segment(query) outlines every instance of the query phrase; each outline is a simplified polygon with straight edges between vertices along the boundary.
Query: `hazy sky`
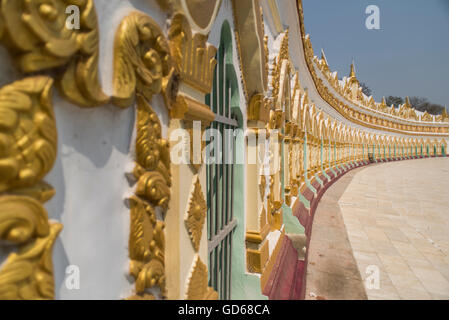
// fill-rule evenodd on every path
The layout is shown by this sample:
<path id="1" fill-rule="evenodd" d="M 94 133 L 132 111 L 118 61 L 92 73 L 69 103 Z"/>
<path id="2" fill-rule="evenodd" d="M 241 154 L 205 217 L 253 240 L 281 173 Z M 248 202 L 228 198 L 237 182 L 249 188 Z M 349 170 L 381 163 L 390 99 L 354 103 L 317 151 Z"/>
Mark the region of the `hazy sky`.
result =
<path id="1" fill-rule="evenodd" d="M 323 48 L 332 71 L 338 71 L 340 77 L 348 75 L 351 61 L 354 57 L 358 80 L 364 82 L 372 89 L 375 100 L 380 101 L 383 96 L 393 95 L 400 96 L 422 96 L 433 102 L 449 107 L 449 0 L 303 0 L 304 15 L 306 32 L 310 33 L 315 55 L 321 57 L 321 48 Z M 380 30 L 368 30 L 365 26 L 365 21 L 368 16 L 365 12 L 367 5 L 377 5 L 380 10 Z"/>

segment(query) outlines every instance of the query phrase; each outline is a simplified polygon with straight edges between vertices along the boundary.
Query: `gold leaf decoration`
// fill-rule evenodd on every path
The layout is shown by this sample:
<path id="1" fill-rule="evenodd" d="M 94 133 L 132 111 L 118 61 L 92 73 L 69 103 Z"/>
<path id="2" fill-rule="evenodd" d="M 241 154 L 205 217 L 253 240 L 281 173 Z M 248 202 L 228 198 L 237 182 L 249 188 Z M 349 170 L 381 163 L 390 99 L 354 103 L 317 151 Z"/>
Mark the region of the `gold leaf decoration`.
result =
<path id="1" fill-rule="evenodd" d="M 277 60 L 273 61 L 273 71 L 271 84 L 273 89 L 272 93 L 272 97 L 277 97 L 279 92 L 279 86 L 281 74 L 282 65 L 282 61 L 285 60 L 289 60 L 289 32 L 287 28 L 281 42 L 279 54 Z"/>
<path id="2" fill-rule="evenodd" d="M 52 260 L 52 248 L 56 238 L 62 228 L 61 224 L 49 222 L 47 212 L 42 204 L 54 196 L 54 188 L 41 180 L 52 167 L 56 157 L 57 134 L 51 98 L 53 79 L 43 76 L 36 76 L 17 81 L 0 89 L 0 243 L 9 243 L 18 247 L 18 251 L 10 253 L 0 270 L 0 299 L 54 299 L 54 286 Z"/>
<path id="3" fill-rule="evenodd" d="M 130 272 L 136 280 L 136 293 L 143 296 L 145 288 L 151 288 L 157 285 L 163 290 L 165 289 L 164 258 L 164 223 L 156 220 L 156 214 L 154 208 L 143 200 L 137 197 L 130 198 L 131 214 L 131 228 L 129 241 L 130 267 Z"/>
<path id="4" fill-rule="evenodd" d="M 186 300 L 218 300 L 218 293 L 208 286 L 208 275 L 207 266 L 203 263 L 198 255 L 196 255 L 194 260 L 194 264 L 188 280 L 188 286 L 186 294 Z"/>
<path id="5" fill-rule="evenodd" d="M 192 242 L 194 248 L 196 252 L 198 252 L 203 228 L 206 216 L 207 206 L 201 187 L 201 185 L 198 176 L 194 185 L 194 189 L 190 197 L 189 206 L 185 220 L 185 223 Z"/>
<path id="6" fill-rule="evenodd" d="M 0 239 L 17 244 L 22 244 L 27 242 L 31 239 L 48 235 L 49 231 L 48 219 L 45 210 L 39 202 L 29 197 L 11 195 L 0 197 Z"/>
<path id="7" fill-rule="evenodd" d="M 169 31 L 170 48 L 172 55 L 183 81 L 202 92 L 207 93 L 211 92 L 214 69 L 217 62 L 215 56 L 217 49 L 213 46 L 206 43 L 207 37 L 196 32 L 193 36 L 189 23 L 184 15 L 180 14 L 176 14 L 172 20 Z"/>
<path id="8" fill-rule="evenodd" d="M 54 286 L 52 260 L 52 248 L 56 238 L 62 228 L 58 223 L 49 224 L 46 211 L 40 203 L 32 198 L 20 196 L 1 196 L 0 201 L 0 239 L 21 244 L 18 253 L 11 253 L 0 270 L 0 299 L 54 299 Z"/>
<path id="9" fill-rule="evenodd" d="M 52 78 L 40 76 L 17 81 L 0 89 L 0 192 L 10 189 L 17 188 L 32 187 L 48 173 L 52 167 L 56 157 L 56 145 L 57 133 L 51 99 Z"/>
<path id="10" fill-rule="evenodd" d="M 271 103 L 272 99 L 266 97 L 262 94 L 256 94 L 251 97 L 247 113 L 248 119 L 249 120 L 254 120 L 266 122 L 269 120 L 270 108 Z"/>
<path id="11" fill-rule="evenodd" d="M 164 259 L 165 249 L 164 222 L 156 219 L 156 211 L 158 207 L 162 209 L 164 214 L 167 209 L 170 197 L 170 168 L 168 144 L 161 136 L 161 125 L 157 115 L 142 95 L 137 95 L 137 127 L 136 150 L 136 165 L 134 174 L 137 179 L 136 196 L 130 197 L 130 208 L 131 220 L 129 244 L 130 266 L 130 273 L 135 279 L 135 288 L 136 294 L 128 299 L 154 299 L 155 297 L 145 292 L 147 288 L 160 287 L 163 297 L 165 293 L 165 270 Z"/>
<path id="12" fill-rule="evenodd" d="M 59 86 L 63 94 L 71 101 L 83 107 L 91 107 L 106 103 L 109 99 L 102 91 L 98 75 L 99 39 L 97 17 L 93 0 L 50 0 L 46 1 L 36 0 L 3 0 L 0 9 L 0 20 L 3 20 L 3 34 L 2 39 L 9 49 L 20 70 L 25 73 L 42 71 L 59 67 L 63 68 L 62 75 L 59 80 Z M 66 23 L 67 18 L 66 9 L 71 5 L 77 5 L 80 11 L 80 28 L 67 28 Z"/>
<path id="13" fill-rule="evenodd" d="M 167 107 L 171 109 L 171 105 L 175 103 L 176 99 L 178 81 L 178 77 L 172 64 L 168 44 L 162 32 L 156 23 L 150 17 L 143 13 L 136 11 L 133 12 L 122 21 L 116 34 L 114 48 L 114 103 L 120 107 L 125 108 L 131 106 L 135 99 L 136 94 L 142 94 L 149 102 L 153 95 L 162 92 Z"/>
<path id="14" fill-rule="evenodd" d="M 138 195 L 144 197 L 156 206 L 160 206 L 167 210 L 170 194 L 170 169 L 169 146 L 167 141 L 161 137 L 161 125 L 158 116 L 142 96 L 138 96 L 137 111 L 137 127 L 136 150 L 136 167 L 134 173 L 138 181 L 136 193 Z"/>
<path id="15" fill-rule="evenodd" d="M 165 267 L 164 262 L 165 246 L 164 229 L 165 225 L 163 221 L 170 199 L 170 187 L 171 183 L 169 146 L 167 141 L 162 138 L 162 127 L 157 114 L 148 103 L 155 94 L 163 94 L 166 107 L 171 108 L 172 102 L 176 101 L 177 89 L 177 78 L 175 70 L 172 65 L 167 42 L 159 27 L 150 17 L 143 13 L 134 11 L 122 20 L 116 34 L 114 46 L 114 103 L 123 108 L 131 106 L 136 99 L 137 105 L 136 131 L 137 131 L 134 175 L 137 180 L 137 184 L 134 196 L 130 198 L 130 207 L 131 221 L 129 243 L 130 267 L 130 273 L 135 279 L 135 294 L 128 299 L 152 299 L 157 298 L 145 290 L 156 287 L 160 289 L 163 299 L 165 296 Z M 157 211 L 160 220 L 155 216 Z"/>

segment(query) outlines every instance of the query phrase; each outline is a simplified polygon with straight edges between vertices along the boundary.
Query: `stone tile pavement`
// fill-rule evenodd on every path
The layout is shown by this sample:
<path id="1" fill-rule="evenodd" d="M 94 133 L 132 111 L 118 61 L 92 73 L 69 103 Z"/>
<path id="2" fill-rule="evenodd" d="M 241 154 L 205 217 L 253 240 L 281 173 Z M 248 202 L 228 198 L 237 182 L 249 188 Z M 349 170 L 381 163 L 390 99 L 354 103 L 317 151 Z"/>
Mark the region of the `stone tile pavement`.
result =
<path id="1" fill-rule="evenodd" d="M 309 261 L 307 279 L 306 298 L 322 297 L 328 299 L 449 299 L 449 158 L 433 158 L 377 164 L 351 171 L 334 184 L 324 195 L 316 211 L 309 251 Z M 375 281 L 377 271 L 379 282 Z"/>

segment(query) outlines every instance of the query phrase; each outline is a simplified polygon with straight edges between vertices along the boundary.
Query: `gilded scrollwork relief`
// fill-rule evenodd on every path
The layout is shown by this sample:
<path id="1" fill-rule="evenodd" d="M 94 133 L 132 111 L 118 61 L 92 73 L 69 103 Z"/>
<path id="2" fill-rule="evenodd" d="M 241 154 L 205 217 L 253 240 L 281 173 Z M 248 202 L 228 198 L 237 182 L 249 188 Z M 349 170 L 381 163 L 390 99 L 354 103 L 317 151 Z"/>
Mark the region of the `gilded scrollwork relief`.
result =
<path id="1" fill-rule="evenodd" d="M 3 0 L 0 10 L 0 19 L 3 23 L 3 32 L 0 32 L 1 40 L 8 48 L 19 70 L 25 73 L 41 72 L 45 70 L 55 70 L 59 67 L 58 85 L 64 95 L 71 101 L 83 107 L 90 107 L 105 104 L 109 98 L 102 91 L 98 75 L 99 41 L 98 23 L 93 0 L 80 1 L 74 0 L 50 0 L 45 2 L 37 0 Z M 66 8 L 71 5 L 76 5 L 80 10 L 80 22 L 81 28 L 66 28 L 67 17 Z"/>
<path id="2" fill-rule="evenodd" d="M 135 100 L 136 94 L 139 94 L 146 98 L 149 102 L 154 95 L 161 93 L 167 108 L 171 108 L 176 99 L 179 77 L 172 62 L 168 43 L 159 26 L 147 15 L 141 12 L 135 11 L 126 17 L 121 23 L 116 34 L 114 46 L 114 87 L 113 102 L 120 107 L 125 108 L 131 106 Z"/>
<path id="3" fill-rule="evenodd" d="M 154 298 L 147 290 L 156 287 L 160 289 L 163 297 L 165 294 L 165 254 L 164 217 L 170 198 L 170 187 L 171 183 L 169 157 L 169 149 L 167 141 L 161 138 L 161 125 L 157 115 L 146 101 L 143 96 L 137 95 L 137 126 L 136 149 L 136 165 L 134 171 L 134 175 L 137 181 L 136 195 L 130 198 L 131 218 L 129 243 L 130 273 L 135 279 L 135 289 L 136 295 L 131 299 Z M 157 210 L 162 211 L 162 217 L 158 217 Z"/>
<path id="4" fill-rule="evenodd" d="M 9 84 L 0 89 L 0 240 L 7 245 L 17 246 L 19 251 L 10 253 L 0 270 L 0 299 L 54 299 L 54 284 L 52 260 L 52 248 L 56 238 L 62 228 L 62 224 L 50 222 L 43 204 L 54 195 L 54 189 L 48 184 L 41 180 L 51 169 L 56 158 L 57 135 L 51 95 L 53 84 L 52 78 L 44 76 L 35 76 Z"/>
<path id="5" fill-rule="evenodd" d="M 136 150 L 134 176 L 136 180 L 135 195 L 129 199 L 131 211 L 131 219 L 129 243 L 130 267 L 130 273 L 135 279 L 135 295 L 129 299 L 155 299 L 152 289 L 160 289 L 162 299 L 166 295 L 165 282 L 165 250 L 164 221 L 170 198 L 171 175 L 170 171 L 169 142 L 162 138 L 162 127 L 158 116 L 149 103 L 154 95 L 162 94 L 166 106 L 169 110 L 176 99 L 177 91 L 177 74 L 172 62 L 167 41 L 159 27 L 150 17 L 143 13 L 135 11 L 129 14 L 121 23 L 115 36 L 114 51 L 114 92 L 113 99 L 114 103 L 123 108 L 131 106 L 136 101 Z"/>

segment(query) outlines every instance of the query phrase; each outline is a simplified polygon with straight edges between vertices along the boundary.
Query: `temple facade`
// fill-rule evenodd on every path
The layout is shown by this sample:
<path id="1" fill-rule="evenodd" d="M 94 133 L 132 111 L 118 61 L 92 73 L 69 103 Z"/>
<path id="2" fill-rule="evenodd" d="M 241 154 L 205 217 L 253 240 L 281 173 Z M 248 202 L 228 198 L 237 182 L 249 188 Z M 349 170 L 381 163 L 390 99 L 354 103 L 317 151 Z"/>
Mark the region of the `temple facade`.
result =
<path id="1" fill-rule="evenodd" d="M 308 250 L 315 209 L 327 188 L 348 171 L 361 166 L 391 161 L 406 161 L 426 157 L 446 157 L 449 138 L 449 115 L 435 116 L 414 110 L 407 98 L 404 105 L 389 106 L 363 94 L 353 64 L 348 76 L 342 78 L 330 69 L 323 51 L 319 59 L 312 50 L 311 37 L 305 31 L 301 0 L 55 0 L 49 1 L 3 0 L 0 7 L 0 299 L 304 299 Z"/>

